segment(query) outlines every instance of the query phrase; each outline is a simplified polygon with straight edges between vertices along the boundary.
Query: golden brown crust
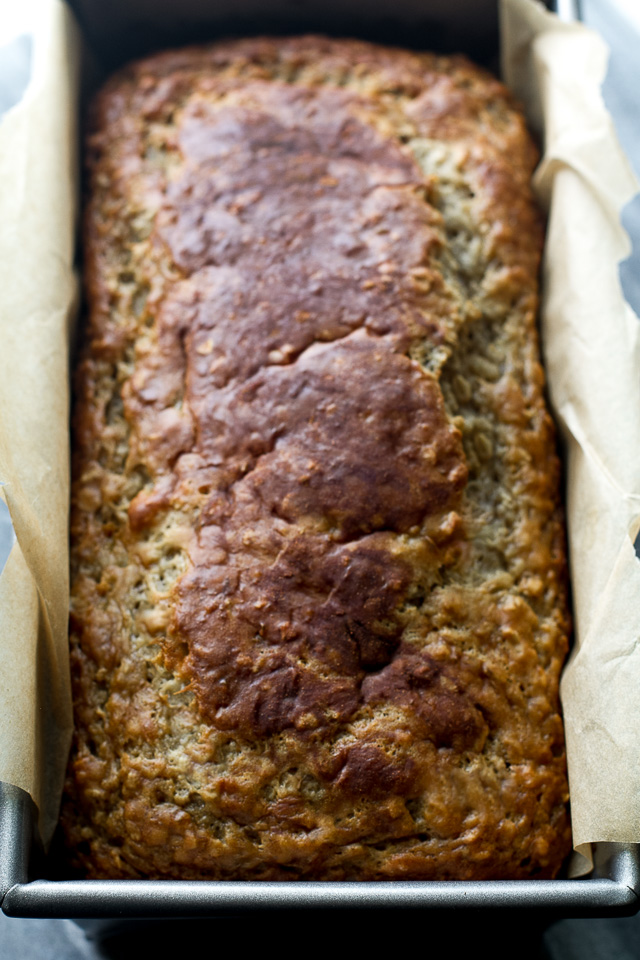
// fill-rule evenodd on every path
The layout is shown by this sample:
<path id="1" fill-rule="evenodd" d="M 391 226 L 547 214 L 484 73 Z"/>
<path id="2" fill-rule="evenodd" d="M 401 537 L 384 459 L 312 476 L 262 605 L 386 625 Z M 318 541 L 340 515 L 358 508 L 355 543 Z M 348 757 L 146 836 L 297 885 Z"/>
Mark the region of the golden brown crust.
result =
<path id="1" fill-rule="evenodd" d="M 536 154 L 503 86 L 462 59 L 417 55 L 358 42 L 308 38 L 239 41 L 155 56 L 132 66 L 108 84 L 94 106 L 86 232 L 89 332 L 77 378 L 73 507 L 72 650 L 77 726 L 63 822 L 78 862 L 93 876 L 380 879 L 552 876 L 568 851 L 569 835 L 558 678 L 567 643 L 564 554 L 552 426 L 544 407 L 535 331 L 541 224 L 527 185 Z"/>

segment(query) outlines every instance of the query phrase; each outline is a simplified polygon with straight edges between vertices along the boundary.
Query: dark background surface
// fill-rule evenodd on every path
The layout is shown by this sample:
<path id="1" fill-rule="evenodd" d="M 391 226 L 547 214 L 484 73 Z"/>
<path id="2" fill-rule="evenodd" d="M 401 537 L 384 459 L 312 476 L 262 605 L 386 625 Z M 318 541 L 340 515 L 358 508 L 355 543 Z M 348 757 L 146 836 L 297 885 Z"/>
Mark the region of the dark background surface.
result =
<path id="1" fill-rule="evenodd" d="M 316 951 L 335 955 L 417 951 L 423 955 L 470 956 L 485 953 L 491 958 L 514 957 L 518 960 L 640 960 L 640 915 L 628 918 L 560 919 L 531 912 L 516 915 L 499 912 L 474 913 L 454 910 L 444 917 L 427 913 L 371 911 L 305 915 L 281 913 L 200 921 L 160 921 L 126 926 L 108 939 L 90 940 L 76 923 L 66 920 L 9 919 L 0 913 L 0 960 L 138 960 L 148 955 L 157 959 L 200 953 L 211 955 L 244 952 L 274 952 L 298 955 Z M 633 6 L 633 0 L 581 0 L 581 15 L 587 24 L 600 32 L 611 48 L 610 68 L 603 92 L 623 146 L 640 177 L 640 0 L 637 4 L 637 23 L 624 12 Z M 0 0 L 0 115 L 19 100 L 28 80 L 31 44 L 25 29 L 27 12 L 24 8 L 21 17 L 10 11 L 7 0 Z M 626 209 L 623 221 L 634 243 L 632 255 L 620 267 L 626 298 L 640 315 L 640 195 Z M 10 530 L 0 501 L 0 570 L 10 546 Z"/>

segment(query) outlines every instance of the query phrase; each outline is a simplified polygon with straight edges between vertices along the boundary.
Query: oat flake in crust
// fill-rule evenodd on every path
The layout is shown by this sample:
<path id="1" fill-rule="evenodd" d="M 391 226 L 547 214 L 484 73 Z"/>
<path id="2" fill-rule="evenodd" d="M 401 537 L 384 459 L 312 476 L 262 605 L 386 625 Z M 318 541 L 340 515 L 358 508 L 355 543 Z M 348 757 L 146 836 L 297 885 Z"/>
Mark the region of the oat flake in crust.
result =
<path id="1" fill-rule="evenodd" d="M 554 875 L 568 850 L 567 789 L 557 682 L 567 643 L 564 554 L 553 431 L 545 408 L 535 329 L 541 225 L 528 185 L 536 154 L 504 87 L 465 60 L 410 53 L 357 42 L 311 38 L 242 40 L 155 56 L 129 67 L 108 83 L 93 107 L 86 223 L 88 329 L 76 380 L 72 553 L 72 661 L 77 729 L 62 820 L 76 862 L 91 877 L 294 879 L 479 879 Z"/>

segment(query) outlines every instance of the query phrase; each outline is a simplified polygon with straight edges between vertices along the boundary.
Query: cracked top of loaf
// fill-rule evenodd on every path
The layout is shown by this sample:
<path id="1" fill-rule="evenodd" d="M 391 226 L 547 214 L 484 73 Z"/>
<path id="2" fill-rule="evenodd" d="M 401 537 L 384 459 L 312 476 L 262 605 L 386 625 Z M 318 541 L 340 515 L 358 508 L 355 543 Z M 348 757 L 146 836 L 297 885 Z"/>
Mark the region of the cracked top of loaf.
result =
<path id="1" fill-rule="evenodd" d="M 93 877 L 396 879 L 495 878 L 554 875 L 568 850 L 567 790 L 557 682 L 567 643 L 564 548 L 553 431 L 544 403 L 535 326 L 542 226 L 528 185 L 536 153 L 504 86 L 463 59 L 420 55 L 359 42 L 307 37 L 234 41 L 154 56 L 130 66 L 109 82 L 94 103 L 89 140 L 85 251 L 88 322 L 76 379 L 72 552 L 72 660 L 77 728 L 62 819 L 77 863 Z"/>

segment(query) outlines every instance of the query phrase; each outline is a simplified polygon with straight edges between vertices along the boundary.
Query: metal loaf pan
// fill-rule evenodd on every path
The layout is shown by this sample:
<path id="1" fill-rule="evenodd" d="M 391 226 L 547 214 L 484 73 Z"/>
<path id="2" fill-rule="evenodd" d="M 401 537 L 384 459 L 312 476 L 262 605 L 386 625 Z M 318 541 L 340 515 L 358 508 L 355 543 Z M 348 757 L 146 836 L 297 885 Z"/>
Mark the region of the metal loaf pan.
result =
<path id="1" fill-rule="evenodd" d="M 285 882 L 92 881 L 41 879 L 52 874 L 37 845 L 35 807 L 29 795 L 12 785 L 0 783 L 0 899 L 4 913 L 12 917 L 73 918 L 94 932 L 104 932 L 106 926 L 129 919 L 220 917 L 253 911 L 410 909 L 525 910 L 553 916 L 596 916 L 633 914 L 640 906 L 640 855 L 635 844 L 597 844 L 593 871 L 587 878 L 544 881 L 434 882 Z M 157 48 L 227 34 L 311 30 L 368 37 L 425 49 L 462 50 L 495 68 L 497 64 L 498 24 L 496 0 L 269 0 L 218 0 L 216 6 L 195 0 L 112 0 L 108 5 L 95 0 L 70 0 L 92 50 L 105 72 L 132 57 Z M 565 17 L 577 16 L 577 0 L 557 0 Z"/>

